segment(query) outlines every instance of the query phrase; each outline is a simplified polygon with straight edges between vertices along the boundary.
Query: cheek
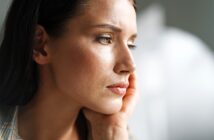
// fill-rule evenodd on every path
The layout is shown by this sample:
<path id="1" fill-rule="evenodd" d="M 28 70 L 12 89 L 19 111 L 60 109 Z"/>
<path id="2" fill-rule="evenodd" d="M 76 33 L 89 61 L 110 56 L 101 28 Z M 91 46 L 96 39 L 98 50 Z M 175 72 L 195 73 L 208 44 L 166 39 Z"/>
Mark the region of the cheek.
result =
<path id="1" fill-rule="evenodd" d="M 80 45 L 79 46 L 65 47 L 57 51 L 53 65 L 53 69 L 55 77 L 55 82 L 59 88 L 65 92 L 70 92 L 68 91 L 77 92 L 83 91 L 82 92 L 94 90 L 95 87 L 100 88 L 99 86 L 103 86 L 107 80 L 108 77 L 112 71 L 113 67 L 113 55 L 110 51 L 109 49 L 98 49 L 92 46 Z"/>
<path id="2" fill-rule="evenodd" d="M 106 86 L 112 82 L 113 69 L 114 65 L 114 53 L 109 49 L 103 48 L 99 49 L 92 46 L 83 46 L 89 48 L 83 48 L 78 46 L 74 48 L 64 48 L 58 51 L 53 64 L 54 78 L 56 85 L 59 90 L 73 101 L 77 102 L 83 106 L 91 109 L 95 111 L 100 112 L 107 114 L 112 114 L 110 113 L 117 112 L 121 107 L 122 103 L 122 99 L 111 95 L 109 90 L 107 92 Z"/>
<path id="3" fill-rule="evenodd" d="M 73 59 L 79 59 L 73 63 L 78 63 L 74 65 L 76 65 L 75 72 L 77 75 L 74 77 L 76 77 L 83 83 L 86 88 L 93 88 L 101 86 L 103 86 L 107 80 L 113 69 L 113 56 L 111 53 L 104 50 L 101 50 L 94 48 L 91 47 L 83 51 L 81 49 L 79 55 L 75 55 L 75 58 Z M 93 89 L 88 89 L 91 90 Z"/>

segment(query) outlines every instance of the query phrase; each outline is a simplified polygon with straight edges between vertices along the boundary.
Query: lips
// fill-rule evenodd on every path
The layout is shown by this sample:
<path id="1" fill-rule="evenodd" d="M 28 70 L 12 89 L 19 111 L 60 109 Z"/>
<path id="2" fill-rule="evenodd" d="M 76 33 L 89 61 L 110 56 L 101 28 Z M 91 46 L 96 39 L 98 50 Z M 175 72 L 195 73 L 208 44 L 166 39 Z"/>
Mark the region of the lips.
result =
<path id="1" fill-rule="evenodd" d="M 123 96 L 126 94 L 126 90 L 127 90 L 129 84 L 123 83 L 117 83 L 119 84 L 114 84 L 106 87 L 111 91 L 111 92 L 118 95 Z"/>

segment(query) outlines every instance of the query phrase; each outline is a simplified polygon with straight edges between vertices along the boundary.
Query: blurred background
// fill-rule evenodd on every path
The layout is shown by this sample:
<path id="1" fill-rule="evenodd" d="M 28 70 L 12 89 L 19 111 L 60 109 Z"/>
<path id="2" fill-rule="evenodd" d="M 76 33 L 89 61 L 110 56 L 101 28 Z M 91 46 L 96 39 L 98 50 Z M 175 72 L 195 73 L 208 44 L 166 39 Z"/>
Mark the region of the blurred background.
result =
<path id="1" fill-rule="evenodd" d="M 134 113 L 129 123 L 129 127 L 133 137 L 139 140 L 214 140 L 214 53 L 214 13 L 214 0 L 137 0 L 138 12 L 138 39 L 136 43 L 138 47 L 133 52 L 134 57 L 137 64 L 138 84 L 140 95 L 139 101 L 137 105 Z M 0 27 L 1 31 L 6 12 L 9 6 L 10 0 L 0 0 Z M 0 41 L 3 35 L 2 32 L 0 32 Z"/>
<path id="2" fill-rule="evenodd" d="M 131 131 L 137 140 L 214 140 L 214 53 L 214 27 L 214 0 L 138 0 L 138 34 L 137 47 L 133 52 L 135 60 L 137 64 L 137 68 L 139 91 L 141 95 L 134 114 L 130 122 Z"/>

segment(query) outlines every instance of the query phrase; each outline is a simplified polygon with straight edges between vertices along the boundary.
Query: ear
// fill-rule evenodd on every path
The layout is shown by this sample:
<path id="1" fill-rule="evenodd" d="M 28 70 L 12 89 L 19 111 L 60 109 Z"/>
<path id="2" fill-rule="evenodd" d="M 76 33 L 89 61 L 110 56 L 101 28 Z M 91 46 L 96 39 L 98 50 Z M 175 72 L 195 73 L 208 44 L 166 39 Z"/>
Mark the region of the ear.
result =
<path id="1" fill-rule="evenodd" d="M 37 25 L 35 31 L 34 39 L 33 52 L 33 60 L 38 64 L 45 64 L 49 63 L 50 59 L 50 50 L 48 44 L 49 37 L 47 33 L 44 28 L 40 25 Z"/>

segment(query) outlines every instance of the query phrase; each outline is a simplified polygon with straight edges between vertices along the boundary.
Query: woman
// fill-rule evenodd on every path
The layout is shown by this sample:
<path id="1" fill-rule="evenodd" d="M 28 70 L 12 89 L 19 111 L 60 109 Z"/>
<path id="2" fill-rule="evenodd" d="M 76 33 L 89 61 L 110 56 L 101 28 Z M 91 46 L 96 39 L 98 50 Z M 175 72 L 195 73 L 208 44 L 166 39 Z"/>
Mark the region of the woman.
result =
<path id="1" fill-rule="evenodd" d="M 134 42 L 136 35 L 136 24 L 135 1 L 131 0 L 23 0 L 14 0 L 8 14 L 5 26 L 5 32 L 2 44 L 0 50 L 0 71 L 1 135 L 2 140 L 10 139 L 39 140 L 66 140 L 70 139 L 75 140 L 91 139 L 96 140 L 128 140 L 127 127 L 127 120 L 136 101 L 136 80 L 134 72 L 135 68 L 130 49 L 135 47 Z"/>

